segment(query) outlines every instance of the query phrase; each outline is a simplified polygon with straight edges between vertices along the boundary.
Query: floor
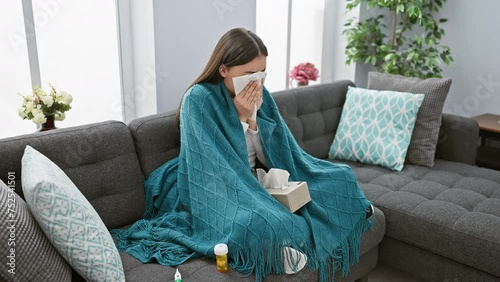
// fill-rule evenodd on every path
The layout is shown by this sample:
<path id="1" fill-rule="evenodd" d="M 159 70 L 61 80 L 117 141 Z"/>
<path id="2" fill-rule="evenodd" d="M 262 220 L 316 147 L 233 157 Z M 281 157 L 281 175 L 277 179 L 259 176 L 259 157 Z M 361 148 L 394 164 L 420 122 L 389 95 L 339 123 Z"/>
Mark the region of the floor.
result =
<path id="1" fill-rule="evenodd" d="M 378 263 L 380 264 L 369 274 L 368 278 L 368 282 L 424 282 L 420 279 L 400 271 L 391 267 L 387 265 L 382 264 Z"/>

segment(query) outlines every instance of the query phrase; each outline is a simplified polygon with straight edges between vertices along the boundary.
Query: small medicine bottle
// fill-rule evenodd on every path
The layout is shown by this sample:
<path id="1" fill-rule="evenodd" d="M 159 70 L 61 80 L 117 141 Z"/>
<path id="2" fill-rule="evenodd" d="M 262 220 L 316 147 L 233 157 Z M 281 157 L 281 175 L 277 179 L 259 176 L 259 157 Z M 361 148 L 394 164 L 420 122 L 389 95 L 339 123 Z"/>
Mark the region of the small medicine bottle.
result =
<path id="1" fill-rule="evenodd" d="M 228 270 L 228 248 L 226 244 L 216 244 L 214 248 L 214 252 L 216 256 L 217 271 L 222 272 L 227 272 Z"/>

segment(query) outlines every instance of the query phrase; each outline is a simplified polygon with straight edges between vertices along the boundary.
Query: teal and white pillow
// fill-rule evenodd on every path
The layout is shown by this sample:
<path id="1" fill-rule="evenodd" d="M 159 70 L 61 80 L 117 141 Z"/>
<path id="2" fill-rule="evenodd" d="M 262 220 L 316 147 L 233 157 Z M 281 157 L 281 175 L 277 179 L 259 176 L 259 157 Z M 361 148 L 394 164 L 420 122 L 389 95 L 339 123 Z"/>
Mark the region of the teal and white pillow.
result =
<path id="1" fill-rule="evenodd" d="M 109 232 L 100 217 L 88 201 L 64 172 L 59 167 L 46 157 L 31 147 L 27 145 L 22 160 L 22 188 L 29 208 L 48 239 L 69 264 L 87 281 L 125 281 L 124 271 L 119 253 Z"/>
<path id="2" fill-rule="evenodd" d="M 337 131 L 329 152 L 329 158 L 356 161 L 367 164 L 379 165 L 397 171 L 402 170 L 418 112 L 424 98 L 424 94 L 414 94 L 403 92 L 370 90 L 361 88 L 349 87 Z"/>

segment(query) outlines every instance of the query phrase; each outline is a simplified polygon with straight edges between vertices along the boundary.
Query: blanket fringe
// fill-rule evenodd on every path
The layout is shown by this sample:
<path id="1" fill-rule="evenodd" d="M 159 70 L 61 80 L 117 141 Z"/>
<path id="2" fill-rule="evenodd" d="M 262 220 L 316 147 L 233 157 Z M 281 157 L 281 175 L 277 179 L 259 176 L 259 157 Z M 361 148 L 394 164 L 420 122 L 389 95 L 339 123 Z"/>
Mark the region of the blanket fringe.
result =
<path id="1" fill-rule="evenodd" d="M 360 256 L 360 243 L 362 234 L 367 230 L 372 229 L 374 216 L 367 220 L 362 220 L 358 222 L 345 242 L 335 250 L 325 259 L 319 258 L 312 242 L 285 242 L 264 245 L 260 244 L 244 250 L 231 254 L 230 267 L 235 269 L 245 276 L 255 273 L 255 281 L 261 281 L 267 276 L 274 273 L 279 274 L 284 274 L 284 266 L 283 247 L 288 246 L 305 254 L 308 258 L 306 267 L 311 270 L 318 270 L 319 281 L 334 281 L 335 272 L 341 270 L 344 278 L 349 272 L 351 266 L 359 262 Z M 174 242 L 164 242 L 160 244 L 153 243 L 149 244 L 143 242 L 139 244 L 140 239 L 157 237 L 158 234 L 152 235 L 151 230 L 155 229 L 149 220 L 139 220 L 130 230 L 114 229 L 110 231 L 115 240 L 118 250 L 125 251 L 137 258 L 152 258 L 142 263 L 149 263 L 154 257 L 160 264 L 173 266 L 181 264 L 187 260 L 198 255 L 191 250 Z M 300 261 L 291 261 L 292 265 L 297 265 Z"/>
<path id="2" fill-rule="evenodd" d="M 162 265 L 175 266 L 183 263 L 189 259 L 198 256 L 195 252 L 174 241 L 170 242 L 165 241 L 160 243 L 161 239 L 161 235 L 154 232 L 155 229 L 149 220 L 139 220 L 129 229 L 114 229 L 109 231 L 115 240 L 115 243 L 118 250 L 124 251 L 137 258 L 143 263 L 148 263 L 155 260 Z"/>
<path id="3" fill-rule="evenodd" d="M 234 253 L 231 257 L 230 266 L 246 276 L 255 273 L 255 281 L 260 282 L 267 276 L 271 274 L 284 274 L 284 259 L 282 250 L 284 246 L 288 246 L 305 254 L 308 259 L 306 264 L 306 268 L 318 272 L 319 281 L 334 281 L 335 272 L 341 271 L 344 278 L 349 272 L 351 266 L 359 262 L 360 256 L 360 243 L 362 234 L 373 227 L 373 216 L 368 220 L 360 220 L 355 226 L 346 241 L 329 255 L 326 259 L 319 258 L 315 249 L 311 242 L 303 243 L 294 242 L 274 244 L 271 246 L 260 245 L 241 251 Z M 295 266 L 300 262 L 298 260 L 290 262 Z"/>
<path id="4" fill-rule="evenodd" d="M 307 268 L 312 269 L 316 269 L 316 254 L 311 243 L 281 242 L 283 243 L 267 244 L 260 244 L 244 250 L 233 253 L 230 262 L 230 267 L 235 269 L 244 275 L 241 276 L 247 276 L 254 273 L 256 282 L 262 281 L 265 277 L 271 274 L 284 274 L 284 268 L 285 254 L 283 250 L 284 247 L 290 247 L 301 252 L 307 256 L 308 258 L 306 265 Z M 288 262 L 291 263 L 292 267 L 296 267 L 300 263 L 300 258 L 298 259 L 292 259 Z"/>
<path id="5" fill-rule="evenodd" d="M 360 258 L 360 251 L 361 239 L 364 232 L 372 229 L 373 226 L 374 214 L 370 219 L 366 220 L 360 220 L 354 227 L 351 233 L 344 244 L 342 246 L 342 255 L 343 257 L 341 269 L 342 271 L 342 276 L 345 277 L 349 272 L 351 266 L 359 262 Z"/>
<path id="6" fill-rule="evenodd" d="M 344 243 L 332 252 L 326 260 L 318 260 L 318 271 L 319 281 L 334 281 L 334 276 L 337 271 L 341 271 L 342 277 L 348 276 L 351 266 L 359 262 L 360 258 L 360 246 L 362 234 L 366 231 L 373 228 L 374 216 L 367 220 L 361 220 L 355 225 L 347 239 Z"/>

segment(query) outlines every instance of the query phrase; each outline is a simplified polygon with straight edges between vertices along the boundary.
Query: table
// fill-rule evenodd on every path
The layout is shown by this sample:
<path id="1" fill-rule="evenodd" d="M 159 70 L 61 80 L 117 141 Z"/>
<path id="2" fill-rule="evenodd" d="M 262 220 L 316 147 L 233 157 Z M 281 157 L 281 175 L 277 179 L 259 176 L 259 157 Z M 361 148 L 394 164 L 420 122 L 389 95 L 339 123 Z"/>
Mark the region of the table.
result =
<path id="1" fill-rule="evenodd" d="M 474 117 L 474 118 L 478 123 L 480 131 L 479 134 L 481 139 L 481 143 L 477 150 L 476 165 L 483 167 L 495 169 L 500 171 L 500 148 L 491 146 L 488 146 L 486 141 L 489 139 L 491 140 L 500 141 L 500 115 L 490 114 L 484 114 Z"/>

